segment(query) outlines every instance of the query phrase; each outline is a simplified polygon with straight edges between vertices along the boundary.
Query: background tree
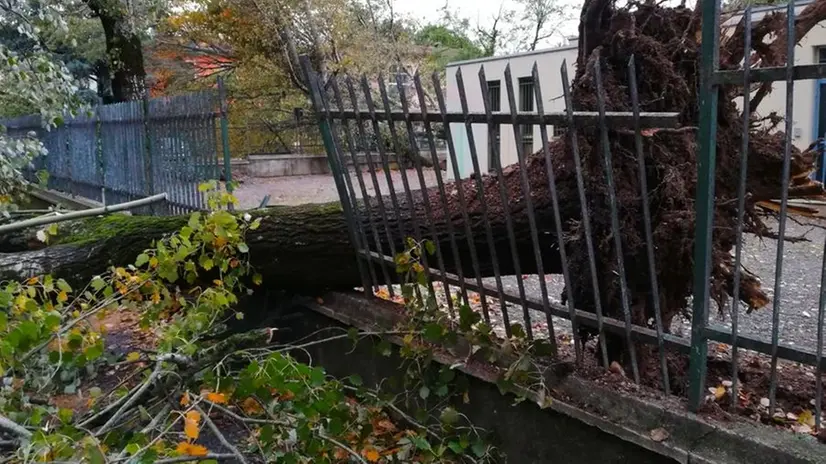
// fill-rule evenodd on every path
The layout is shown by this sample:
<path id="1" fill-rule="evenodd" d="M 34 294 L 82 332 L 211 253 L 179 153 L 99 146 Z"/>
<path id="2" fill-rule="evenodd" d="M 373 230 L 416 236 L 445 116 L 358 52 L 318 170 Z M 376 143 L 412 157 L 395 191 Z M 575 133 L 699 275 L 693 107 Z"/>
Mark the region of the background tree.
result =
<path id="1" fill-rule="evenodd" d="M 52 4 L 45 3 L 34 8 L 27 4 L 9 0 L 0 2 L 0 21 L 6 28 L 3 37 L 11 41 L 0 41 L 0 83 L 0 101 L 18 109 L 33 109 L 39 113 L 41 123 L 45 129 L 61 124 L 66 114 L 75 112 L 79 107 L 78 88 L 75 80 L 65 64 L 53 59 L 53 55 L 44 48 L 39 24 L 48 24 L 66 31 L 66 23 L 62 20 L 60 8 Z M 5 128 L 0 126 L 0 168 L 0 211 L 12 206 L 15 197 L 26 186 L 22 171 L 30 165 L 33 158 L 45 153 L 42 143 L 36 138 L 36 134 L 13 138 L 6 134 Z M 8 29 L 15 30 L 16 34 L 8 35 Z"/>

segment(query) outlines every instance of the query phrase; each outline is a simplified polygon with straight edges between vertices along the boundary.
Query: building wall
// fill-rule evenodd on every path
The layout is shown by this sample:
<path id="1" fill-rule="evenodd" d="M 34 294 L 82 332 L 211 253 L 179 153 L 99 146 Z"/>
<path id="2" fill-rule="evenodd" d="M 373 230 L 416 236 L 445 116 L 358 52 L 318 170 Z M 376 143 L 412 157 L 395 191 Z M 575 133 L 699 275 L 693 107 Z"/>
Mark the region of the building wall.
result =
<path id="1" fill-rule="evenodd" d="M 795 146 L 800 149 L 806 149 L 817 137 L 816 133 L 817 117 L 816 112 L 819 107 L 817 87 L 819 83 L 814 80 L 799 80 L 794 82 L 794 92 L 792 118 L 793 123 L 792 140 Z M 803 65 L 816 64 L 818 60 L 818 49 L 826 46 L 826 21 L 814 27 L 799 43 L 795 50 L 795 56 L 794 65 Z M 771 93 L 765 97 L 754 113 L 764 117 L 774 112 L 781 116 L 786 114 L 786 82 L 775 82 Z M 758 8 L 753 11 L 753 23 L 757 22 L 770 12 L 777 11 L 785 12 L 786 6 L 782 5 L 775 8 Z M 738 15 L 723 22 L 722 34 L 732 34 L 734 27 L 741 20 L 742 16 Z M 799 14 L 811 1 L 797 1 L 795 13 Z M 785 122 L 781 122 L 777 130 L 785 130 Z M 742 109 L 742 99 L 737 105 Z"/>
<path id="2" fill-rule="evenodd" d="M 483 66 L 487 81 L 501 80 L 500 102 L 501 113 L 509 113 L 509 107 L 504 72 L 506 66 L 510 64 L 513 81 L 514 94 L 518 106 L 519 100 L 518 78 L 531 76 L 533 64 L 537 64 L 545 113 L 565 111 L 560 71 L 562 64 L 566 61 L 570 80 L 574 75 L 574 69 L 577 53 L 576 44 L 569 46 L 499 58 L 476 60 L 448 65 L 446 72 L 447 76 L 447 88 L 446 103 L 449 112 L 462 112 L 456 80 L 456 72 L 461 69 L 467 97 L 469 112 L 484 113 L 484 105 L 478 73 Z M 464 123 L 451 123 L 450 128 L 456 150 L 459 170 L 461 177 L 466 178 L 473 172 L 469 143 Z M 500 152 L 503 167 L 517 162 L 516 140 L 511 125 L 501 125 Z M 474 124 L 472 130 L 481 173 L 487 173 L 489 168 L 487 126 L 483 124 Z M 538 126 L 533 126 L 534 142 L 532 153 L 542 148 Z M 447 174 L 449 178 L 453 177 L 452 166 L 448 158 Z M 549 137 L 553 134 L 553 126 L 548 126 Z"/>
<path id="3" fill-rule="evenodd" d="M 567 62 L 569 77 L 573 78 L 577 52 L 575 40 L 571 46 L 503 57 L 469 61 L 447 65 L 447 106 L 449 112 L 462 112 L 456 81 L 456 71 L 462 70 L 470 112 L 485 112 L 478 75 L 480 68 L 484 67 L 487 81 L 501 79 L 501 109 L 505 114 L 509 112 L 504 76 L 505 65 L 510 64 L 518 103 L 518 78 L 530 76 L 533 63 L 538 66 L 545 113 L 565 111 L 560 73 L 563 61 Z M 792 141 L 800 149 L 806 149 L 816 138 L 820 92 L 817 91 L 820 81 L 807 80 L 794 82 Z M 818 60 L 818 49 L 826 46 L 826 21 L 812 29 L 800 42 L 795 51 L 795 65 L 817 64 Z M 454 123 L 450 127 L 456 149 L 460 175 L 466 179 L 473 171 L 470 154 L 470 148 L 464 124 Z M 755 110 L 758 115 L 766 116 L 773 112 L 784 117 L 786 106 L 786 83 L 776 82 L 772 91 Z M 483 124 L 473 124 L 473 134 L 481 172 L 485 174 L 488 170 L 488 146 L 487 127 Z M 516 147 L 512 126 L 502 125 L 500 145 L 502 165 L 507 166 L 517 162 Z M 740 19 L 739 15 L 722 20 L 722 35 L 731 34 Z M 772 11 L 784 11 L 786 6 L 757 8 L 753 10 L 753 21 L 757 22 L 766 14 Z M 542 149 L 539 128 L 535 125 L 533 152 Z M 798 14 L 812 1 L 797 1 L 796 10 Z M 453 178 L 452 168 L 448 159 L 448 177 Z M 553 128 L 548 126 L 549 137 L 553 135 Z M 777 129 L 784 130 L 785 126 L 782 122 Z"/>

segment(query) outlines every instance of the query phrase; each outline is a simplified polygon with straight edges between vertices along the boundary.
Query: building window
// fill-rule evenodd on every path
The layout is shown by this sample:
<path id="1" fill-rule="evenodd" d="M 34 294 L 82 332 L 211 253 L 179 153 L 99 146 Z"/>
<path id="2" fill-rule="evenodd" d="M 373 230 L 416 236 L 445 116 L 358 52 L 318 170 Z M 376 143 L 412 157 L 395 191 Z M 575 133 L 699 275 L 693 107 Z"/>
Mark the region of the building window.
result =
<path id="1" fill-rule="evenodd" d="M 552 134 L 552 138 L 556 138 L 563 137 L 567 132 L 567 127 L 561 126 L 553 126 Z"/>
<path id="2" fill-rule="evenodd" d="M 532 77 L 524 77 L 518 79 L 519 95 L 519 112 L 534 112 L 534 83 Z M 520 127 L 522 138 L 523 150 L 523 154 L 528 155 L 533 153 L 533 144 L 534 140 L 533 133 L 533 125 L 522 125 Z"/>
<path id="3" fill-rule="evenodd" d="M 819 64 L 823 64 L 826 63 L 826 47 L 819 47 L 817 51 L 817 59 Z"/>
<path id="4" fill-rule="evenodd" d="M 500 144 L 501 125 L 494 125 L 492 134 L 488 142 L 488 169 L 490 173 L 499 164 L 498 159 L 501 155 L 499 150 Z M 490 106 L 492 112 L 501 112 L 501 80 L 487 81 Z"/>
<path id="5" fill-rule="evenodd" d="M 499 80 L 487 81 L 488 90 L 488 94 L 492 112 L 497 112 L 501 111 L 501 81 Z"/>

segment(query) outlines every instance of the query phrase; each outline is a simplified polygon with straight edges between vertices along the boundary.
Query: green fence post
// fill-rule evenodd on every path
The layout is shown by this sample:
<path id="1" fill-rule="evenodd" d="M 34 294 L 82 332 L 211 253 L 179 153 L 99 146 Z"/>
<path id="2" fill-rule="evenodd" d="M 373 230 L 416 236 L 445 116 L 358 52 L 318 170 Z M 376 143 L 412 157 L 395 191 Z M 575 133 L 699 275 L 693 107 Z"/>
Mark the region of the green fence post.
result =
<path id="1" fill-rule="evenodd" d="M 229 143 L 228 124 L 228 120 L 227 116 L 228 110 L 228 106 L 225 86 L 223 76 L 218 76 L 217 81 L 220 103 L 220 111 L 221 139 L 223 154 L 225 184 L 228 192 L 232 193 L 233 189 L 232 185 L 231 164 L 231 159 Z"/>
<path id="2" fill-rule="evenodd" d="M 702 30 L 699 147 L 697 159 L 698 179 L 697 186 L 694 261 L 693 303 L 689 379 L 689 409 L 696 412 L 705 398 L 705 380 L 707 367 L 708 341 L 706 334 L 706 328 L 708 313 L 711 266 L 712 230 L 714 214 L 716 142 L 718 94 L 717 86 L 711 82 L 717 69 L 719 57 L 718 47 L 719 33 L 719 2 L 709 1 L 702 4 Z"/>

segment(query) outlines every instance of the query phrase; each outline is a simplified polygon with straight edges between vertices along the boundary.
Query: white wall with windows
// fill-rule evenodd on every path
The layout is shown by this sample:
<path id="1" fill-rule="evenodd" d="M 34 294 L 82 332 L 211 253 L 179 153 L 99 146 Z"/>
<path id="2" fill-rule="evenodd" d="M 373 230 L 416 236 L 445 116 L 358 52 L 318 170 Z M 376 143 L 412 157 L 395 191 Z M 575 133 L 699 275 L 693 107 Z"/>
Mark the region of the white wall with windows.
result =
<path id="1" fill-rule="evenodd" d="M 794 82 L 793 112 L 791 116 L 793 124 L 792 135 L 793 144 L 800 149 L 805 149 L 820 136 L 826 135 L 826 80 L 799 80 Z M 822 22 L 814 27 L 798 44 L 795 50 L 794 65 L 826 64 L 826 22 Z M 775 82 L 771 93 L 762 101 L 755 111 L 758 116 L 767 116 L 773 112 L 785 118 L 786 108 L 786 82 Z M 753 8 L 752 19 L 753 23 L 760 21 L 765 15 L 776 11 L 785 12 L 787 4 Z M 736 25 L 741 21 L 742 16 L 738 14 L 723 21 L 722 34 L 727 35 L 733 33 Z M 802 0 L 795 2 L 795 13 L 799 14 L 815 0 Z M 777 129 L 784 130 L 786 125 L 782 121 Z M 738 106 L 742 108 L 742 102 L 738 102 Z"/>
<path id="2" fill-rule="evenodd" d="M 455 73 L 461 68 L 469 111 L 473 113 L 484 113 L 484 103 L 479 76 L 480 69 L 484 69 L 492 111 L 510 113 L 505 78 L 505 67 L 510 64 L 517 111 L 532 112 L 536 110 L 532 73 L 533 64 L 537 64 L 540 79 L 539 83 L 544 102 L 543 108 L 545 112 L 556 112 L 565 111 L 560 71 L 563 63 L 567 64 L 569 78 L 573 79 L 577 50 L 576 39 L 567 46 L 501 57 L 493 57 L 448 64 L 446 71 L 447 77 L 446 104 L 449 112 L 462 112 Z M 461 177 L 466 178 L 474 172 L 464 123 L 451 123 L 450 128 L 457 155 L 457 163 Z M 489 144 L 487 124 L 473 124 L 472 130 L 481 172 L 486 173 L 493 169 L 493 145 Z M 501 125 L 496 133 L 492 134 L 499 151 L 502 167 L 517 163 L 516 139 L 511 125 Z M 525 153 L 532 153 L 541 149 L 539 126 L 522 126 Z M 548 131 L 551 136 L 560 134 L 560 128 L 549 126 Z M 447 177 L 453 178 L 452 166 L 448 158 Z"/>
<path id="3" fill-rule="evenodd" d="M 449 112 L 462 112 L 455 77 L 458 69 L 462 70 L 470 112 L 485 112 L 478 75 L 480 69 L 484 67 L 494 111 L 509 112 L 504 76 L 505 66 L 510 63 L 518 111 L 533 111 L 535 107 L 530 86 L 524 79 L 530 77 L 533 64 L 537 62 L 545 112 L 564 111 L 560 71 L 563 61 L 567 62 L 570 78 L 573 78 L 577 51 L 575 39 L 567 46 L 508 56 L 494 57 L 449 64 L 447 68 L 447 104 Z M 805 149 L 819 137 L 826 135 L 826 79 L 794 81 L 792 141 L 800 149 Z M 795 65 L 826 64 L 826 21 L 814 27 L 799 43 L 795 52 Z M 473 171 L 464 124 L 453 123 L 450 128 L 457 151 L 458 165 L 461 176 L 468 177 Z M 785 118 L 786 102 L 786 83 L 776 81 L 771 92 L 756 109 L 757 116 L 767 116 L 773 112 Z M 473 131 L 481 172 L 486 174 L 491 168 L 491 147 L 488 142 L 486 124 L 474 124 Z M 511 126 L 502 125 L 497 138 L 503 167 L 517 162 L 515 139 Z M 526 152 L 534 152 L 541 149 L 539 127 L 525 128 Z M 773 11 L 785 11 L 785 4 L 753 8 L 753 21 L 756 22 Z M 741 14 L 722 17 L 722 35 L 731 34 L 741 19 Z M 815 0 L 798 0 L 795 4 L 797 14 Z M 560 136 L 564 128 L 548 127 L 550 136 Z M 449 164 L 447 175 L 453 177 L 452 169 Z M 777 129 L 785 130 L 782 122 Z"/>

